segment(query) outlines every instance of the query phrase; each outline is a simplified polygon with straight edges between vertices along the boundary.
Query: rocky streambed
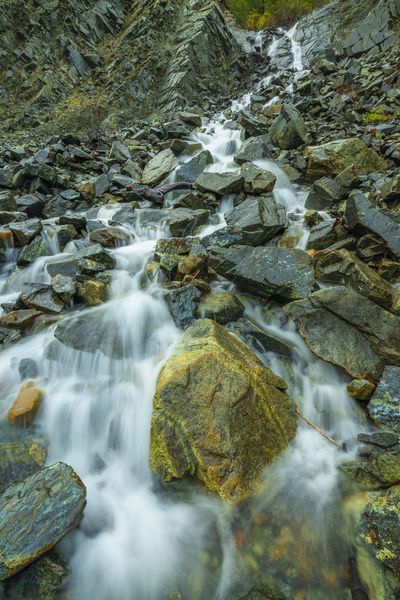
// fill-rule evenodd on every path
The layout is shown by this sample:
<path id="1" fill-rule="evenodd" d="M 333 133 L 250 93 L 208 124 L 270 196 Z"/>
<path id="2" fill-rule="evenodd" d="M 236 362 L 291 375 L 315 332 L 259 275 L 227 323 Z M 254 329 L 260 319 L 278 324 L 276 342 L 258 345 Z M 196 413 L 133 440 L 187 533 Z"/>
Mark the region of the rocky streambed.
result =
<path id="1" fill-rule="evenodd" d="M 353 583 L 348 576 L 348 558 L 355 557 L 366 598 L 396 600 L 400 595 L 399 547 L 400 421 L 399 262 L 400 138 L 399 126 L 398 55 L 389 43 L 346 58 L 338 49 L 312 60 L 303 55 L 294 31 L 269 31 L 247 42 L 254 68 L 253 89 L 210 120 L 196 107 L 182 109 L 155 123 L 144 122 L 113 134 L 100 133 L 87 139 L 68 133 L 38 143 L 29 136 L 2 148 L 0 171 L 1 274 L 0 375 L 2 383 L 0 461 L 0 572 L 4 598 L 127 599 L 350 599 Z"/>

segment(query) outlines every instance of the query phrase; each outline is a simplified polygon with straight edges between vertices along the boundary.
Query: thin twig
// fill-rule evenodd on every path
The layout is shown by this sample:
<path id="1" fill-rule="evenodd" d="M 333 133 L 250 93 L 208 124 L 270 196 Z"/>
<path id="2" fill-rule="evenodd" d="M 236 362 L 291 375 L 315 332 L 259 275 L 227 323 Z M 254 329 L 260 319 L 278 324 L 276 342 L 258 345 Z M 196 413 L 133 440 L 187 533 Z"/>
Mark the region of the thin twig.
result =
<path id="1" fill-rule="evenodd" d="M 320 428 L 302 414 L 299 410 L 300 409 L 296 409 L 297 414 L 311 427 L 314 429 L 322 436 L 338 448 L 342 450 L 342 446 L 331 437 L 323 432 L 322 432 Z"/>

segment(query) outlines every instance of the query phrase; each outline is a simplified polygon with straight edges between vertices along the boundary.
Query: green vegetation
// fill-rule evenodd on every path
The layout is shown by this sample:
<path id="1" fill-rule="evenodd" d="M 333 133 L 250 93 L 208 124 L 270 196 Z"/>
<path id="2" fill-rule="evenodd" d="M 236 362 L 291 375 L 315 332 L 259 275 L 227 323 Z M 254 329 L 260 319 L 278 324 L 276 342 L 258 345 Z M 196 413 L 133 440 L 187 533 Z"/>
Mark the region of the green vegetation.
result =
<path id="1" fill-rule="evenodd" d="M 258 30 L 268 27 L 283 26 L 291 24 L 296 21 L 299 17 L 326 3 L 326 0 L 228 0 L 227 5 L 240 24 L 250 29 Z"/>

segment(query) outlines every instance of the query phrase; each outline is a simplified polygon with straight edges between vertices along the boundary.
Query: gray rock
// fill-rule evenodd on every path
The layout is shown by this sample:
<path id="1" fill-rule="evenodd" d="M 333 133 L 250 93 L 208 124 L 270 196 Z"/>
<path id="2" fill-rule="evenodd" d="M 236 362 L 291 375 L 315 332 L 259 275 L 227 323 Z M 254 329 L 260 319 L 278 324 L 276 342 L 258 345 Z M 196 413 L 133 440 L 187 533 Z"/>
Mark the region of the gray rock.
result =
<path id="1" fill-rule="evenodd" d="M 33 308 L 46 313 L 55 314 L 61 313 L 65 308 L 64 302 L 57 295 L 50 286 L 43 284 L 25 284 L 22 292 L 20 293 L 19 298 L 23 305 L 29 308 Z"/>
<path id="2" fill-rule="evenodd" d="M 193 323 L 196 319 L 196 315 L 197 307 L 201 294 L 200 290 L 194 285 L 188 285 L 177 289 L 167 290 L 166 289 L 164 297 L 170 312 L 177 326 L 182 329 L 185 329 Z"/>
<path id="3" fill-rule="evenodd" d="M 30 195 L 22 196 L 16 200 L 16 204 L 17 210 L 24 211 L 29 218 L 39 218 L 42 216 L 44 203 L 36 196 L 32 194 Z"/>
<path id="4" fill-rule="evenodd" d="M 345 191 L 339 182 L 330 178 L 324 177 L 314 183 L 306 201 L 305 207 L 308 209 L 312 209 L 320 211 L 326 211 L 332 204 L 336 205 L 345 197 Z"/>
<path id="5" fill-rule="evenodd" d="M 242 126 L 248 136 L 261 136 L 267 134 L 268 126 L 264 123 L 259 120 L 250 113 L 246 111 L 241 111 L 238 118 L 238 123 Z"/>
<path id="6" fill-rule="evenodd" d="M 198 314 L 200 318 L 206 318 L 211 319 L 221 324 L 225 324 L 238 319 L 243 315 L 245 309 L 243 305 L 235 295 L 230 292 L 222 291 L 218 292 L 213 292 L 203 297 L 198 307 Z"/>
<path id="7" fill-rule="evenodd" d="M 40 435 L 33 431 L 16 427 L 11 427 L 7 423 L 3 423 L 0 428 L 1 435 L 0 446 L 0 492 L 4 491 L 11 483 L 22 480 L 36 472 L 44 466 L 47 455 L 47 443 Z"/>
<path id="8" fill-rule="evenodd" d="M 113 142 L 110 152 L 110 157 L 123 162 L 128 160 L 131 159 L 131 154 L 128 148 L 121 142 L 117 140 Z"/>
<path id="9" fill-rule="evenodd" d="M 9 224 L 9 227 L 12 232 L 15 239 L 18 245 L 23 246 L 27 245 L 30 242 L 39 234 L 42 228 L 42 222 L 38 219 L 30 219 L 25 221 L 19 222 L 13 222 Z"/>
<path id="10" fill-rule="evenodd" d="M 289 104 L 283 104 L 281 113 L 275 120 L 269 130 L 272 143 L 282 149 L 293 149 L 307 142 L 307 135 L 304 121 L 299 111 L 293 106 Z"/>
<path id="11" fill-rule="evenodd" d="M 244 177 L 244 191 L 249 194 L 260 194 L 269 193 L 273 191 L 276 181 L 276 176 L 271 172 L 264 169 L 247 164 L 242 166 L 241 172 Z"/>
<path id="12" fill-rule="evenodd" d="M 292 356 L 292 346 L 288 343 L 278 338 L 260 327 L 247 318 L 240 318 L 235 322 L 230 324 L 229 328 L 239 335 L 246 343 L 253 343 L 257 349 L 264 351 L 276 353 L 285 356 Z"/>
<path id="13" fill-rule="evenodd" d="M 243 186 L 244 180 L 243 176 L 240 174 L 231 172 L 227 173 L 205 172 L 200 175 L 195 182 L 198 189 L 204 192 L 211 192 L 221 196 L 240 192 Z"/>
<path id="14" fill-rule="evenodd" d="M 146 164 L 142 174 L 142 183 L 151 187 L 157 185 L 179 165 L 179 162 L 173 153 L 169 148 L 159 153 Z"/>
<path id="15" fill-rule="evenodd" d="M 261 135 L 263 136 L 252 137 L 244 141 L 240 149 L 234 157 L 235 162 L 240 165 L 245 163 L 263 159 L 269 157 L 270 157 L 269 147 L 270 141 L 270 137 L 267 135 Z"/>
<path id="16" fill-rule="evenodd" d="M 37 258 L 51 255 L 51 251 L 46 241 L 41 237 L 37 236 L 27 245 L 23 248 L 18 257 L 17 262 L 18 266 L 26 266 L 34 262 Z"/>
<path id="17" fill-rule="evenodd" d="M 185 182 L 195 182 L 199 176 L 205 169 L 209 165 L 213 163 L 213 158 L 211 154 L 208 150 L 203 150 L 197 155 L 192 158 L 183 164 L 177 171 L 175 177 L 176 181 Z"/>
<path id="18" fill-rule="evenodd" d="M 70 466 L 60 462 L 39 471 L 28 477 L 21 482 L 12 484 L 3 493 L 0 498 L 0 558 L 0 580 L 5 579 L 16 573 L 46 552 L 61 540 L 70 531 L 77 526 L 81 519 L 86 502 L 86 489 L 82 482 Z M 17 530 L 19 535 L 14 535 Z"/>
<path id="19" fill-rule="evenodd" d="M 209 252 L 209 264 L 219 274 L 234 282 L 244 292 L 265 297 L 273 297 L 280 301 L 287 301 L 302 298 L 311 293 L 314 275 L 310 257 L 302 250 L 290 250 L 271 246 L 266 247 L 233 246 L 229 248 L 210 247 Z"/>
<path id="20" fill-rule="evenodd" d="M 369 232 L 376 234 L 384 240 L 390 250 L 396 257 L 400 257 L 400 223 L 393 219 L 390 214 L 379 210 L 361 193 L 356 193 L 349 198 L 346 204 L 345 217 L 348 228 L 359 236 Z"/>
<path id="21" fill-rule="evenodd" d="M 285 228 L 286 222 L 286 217 L 284 208 L 277 204 L 272 196 L 265 196 L 257 197 L 251 196 L 230 211 L 225 216 L 226 222 L 229 228 L 239 231 L 244 244 L 247 244 L 255 246 L 264 244 Z"/>
<path id="22" fill-rule="evenodd" d="M 368 405 L 368 411 L 371 418 L 378 425 L 393 432 L 400 433 L 400 368 L 393 366 L 387 366 L 379 383 Z"/>
<path id="23" fill-rule="evenodd" d="M 193 235 L 197 227 L 206 223 L 209 215 L 209 210 L 193 210 L 181 208 L 171 210 L 167 209 L 156 210 L 150 209 L 140 209 L 135 211 L 135 218 L 141 227 L 154 229 L 162 223 L 169 227 L 171 235 L 177 237 L 181 237 L 189 235 Z"/>

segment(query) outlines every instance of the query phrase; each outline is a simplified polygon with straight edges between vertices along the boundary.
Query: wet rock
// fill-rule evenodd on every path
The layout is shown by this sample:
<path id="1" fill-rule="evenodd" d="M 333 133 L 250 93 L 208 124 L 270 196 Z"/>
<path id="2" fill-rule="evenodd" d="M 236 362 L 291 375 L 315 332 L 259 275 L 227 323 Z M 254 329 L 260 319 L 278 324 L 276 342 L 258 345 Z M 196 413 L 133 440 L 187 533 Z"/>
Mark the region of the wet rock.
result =
<path id="1" fill-rule="evenodd" d="M 27 567 L 10 578 L 5 583 L 6 600 L 20 600 L 24 598 L 31 600 L 58 600 L 62 594 L 70 574 L 66 561 L 58 554 L 53 550 L 41 557 Z"/>
<path id="2" fill-rule="evenodd" d="M 57 276 L 62 276 L 73 277 L 77 274 L 77 269 L 73 255 L 67 255 L 64 257 L 57 258 L 57 259 L 46 264 L 46 269 L 50 276 L 53 278 Z"/>
<path id="3" fill-rule="evenodd" d="M 204 150 L 180 166 L 176 173 L 175 178 L 176 181 L 187 182 L 195 182 L 197 178 L 201 175 L 207 166 L 213 163 L 213 158 L 211 153 L 207 150 Z"/>
<path id="4" fill-rule="evenodd" d="M 239 231 L 244 244 L 248 244 L 254 246 L 261 245 L 272 239 L 278 233 L 283 230 L 286 224 L 286 216 L 284 208 L 277 204 L 271 196 L 253 197 L 248 198 L 230 211 L 225 214 L 225 219 L 229 228 Z"/>
<path id="5" fill-rule="evenodd" d="M 40 236 L 36 236 L 30 243 L 23 248 L 18 257 L 17 262 L 18 266 L 26 266 L 32 263 L 38 258 L 51 255 L 51 252 L 47 242 Z"/>
<path id="6" fill-rule="evenodd" d="M 240 149 L 234 157 L 235 162 L 240 165 L 245 163 L 263 159 L 269 157 L 270 155 L 269 149 L 270 139 L 268 135 L 261 135 L 263 136 L 252 137 L 244 141 Z"/>
<path id="7" fill-rule="evenodd" d="M 276 176 L 271 172 L 252 165 L 246 164 L 241 168 L 242 175 L 244 176 L 244 191 L 249 194 L 260 194 L 269 193 L 273 191 L 276 181 Z"/>
<path id="8" fill-rule="evenodd" d="M 376 387 L 374 384 L 367 380 L 363 379 L 354 379 L 347 385 L 347 390 L 350 395 L 358 400 L 363 401 L 368 401 L 374 391 Z"/>
<path id="9" fill-rule="evenodd" d="M 30 219 L 25 221 L 19 222 L 13 222 L 8 225 L 13 234 L 14 238 L 16 242 L 19 246 L 24 246 L 30 243 L 40 232 L 42 228 L 41 220 L 37 219 Z"/>
<path id="10" fill-rule="evenodd" d="M 122 142 L 115 140 L 117 141 L 114 141 L 111 147 L 110 153 L 110 157 L 123 162 L 128 160 L 131 159 L 131 154 L 127 146 L 125 146 Z"/>
<path id="11" fill-rule="evenodd" d="M 400 440 L 398 435 L 391 432 L 380 431 L 370 434 L 362 433 L 357 436 L 358 441 L 361 443 L 376 446 L 383 449 L 392 448 L 398 444 Z"/>
<path id="12" fill-rule="evenodd" d="M 156 260 L 159 260 L 160 256 L 164 254 L 181 255 L 185 255 L 190 253 L 192 245 L 192 240 L 187 238 L 169 238 L 165 239 L 161 239 L 157 240 L 156 244 L 155 253 L 154 255 Z"/>
<path id="13" fill-rule="evenodd" d="M 9 424 L 24 427 L 31 425 L 35 418 L 40 406 L 43 396 L 42 390 L 37 387 L 33 381 L 22 384 L 17 397 L 7 414 Z"/>
<path id="14" fill-rule="evenodd" d="M 129 234 L 123 230 L 119 228 L 115 227 L 102 227 L 91 232 L 90 236 L 90 241 L 95 244 L 99 244 L 104 247 L 108 247 L 111 248 L 123 245 L 129 240 Z"/>
<path id="15" fill-rule="evenodd" d="M 293 319 L 300 334 L 310 349 L 316 356 L 341 368 L 352 377 L 362 379 L 368 376 L 378 380 L 384 368 L 380 358 L 372 348 L 367 338 L 356 328 L 328 310 L 313 305 L 312 301 L 313 295 L 307 299 L 286 305 L 285 312 Z"/>
<path id="16" fill-rule="evenodd" d="M 47 443 L 40 435 L 29 429 L 23 429 L 9 426 L 4 422 L 0 427 L 1 438 L 0 443 L 0 493 L 12 483 L 23 479 L 31 475 L 43 467 L 45 463 L 47 455 Z"/>
<path id="17" fill-rule="evenodd" d="M 180 164 L 173 153 L 169 148 L 159 153 L 146 164 L 142 174 L 142 183 L 151 187 L 155 186 L 163 180 L 172 171 Z"/>
<path id="18" fill-rule="evenodd" d="M 279 116 L 275 120 L 271 126 L 269 132 L 272 143 L 282 149 L 293 149 L 307 142 L 307 134 L 304 121 L 300 113 L 293 105 L 287 104 L 283 104 L 281 112 Z"/>
<path id="19" fill-rule="evenodd" d="M 76 285 L 76 294 L 78 298 L 90 306 L 97 306 L 107 301 L 108 299 L 108 288 L 106 284 L 100 281 L 93 279 L 86 279 L 88 280 L 78 281 Z"/>
<path id="20" fill-rule="evenodd" d="M 19 373 L 21 378 L 21 380 L 32 379 L 37 377 L 39 373 L 37 362 L 33 359 L 29 358 L 24 358 L 19 361 L 18 368 Z"/>
<path id="21" fill-rule="evenodd" d="M 152 468 L 168 481 L 191 474 L 196 476 L 210 489 L 230 501 L 238 500 L 250 492 L 251 488 L 265 466 L 283 451 L 296 432 L 297 420 L 294 402 L 282 391 L 286 386 L 285 382 L 270 371 L 241 343 L 213 321 L 205 320 L 195 324 L 184 333 L 159 375 L 153 406 L 150 461 Z"/>
<path id="22" fill-rule="evenodd" d="M 61 196 L 56 196 L 48 202 L 46 204 L 43 211 L 43 215 L 48 219 L 52 218 L 59 217 L 70 211 L 74 210 L 76 205 L 76 201 L 72 201 L 68 199 L 64 198 L 60 195 Z M 77 190 L 79 187 L 77 185 Z"/>
<path id="23" fill-rule="evenodd" d="M 24 330 L 28 329 L 32 327 L 37 317 L 38 317 L 42 314 L 40 311 L 33 309 L 22 309 L 20 310 L 15 310 L 1 316 L 0 317 L 0 328 L 14 328 L 20 330 Z"/>
<path id="24" fill-rule="evenodd" d="M 271 352 L 285 356 L 292 356 L 292 346 L 288 343 L 278 338 L 269 332 L 263 329 L 248 319 L 244 318 L 240 318 L 236 322 L 229 324 L 229 329 L 233 331 L 237 334 L 244 340 L 246 344 L 253 343 L 257 349 L 261 349 L 263 351 Z"/>
<path id="25" fill-rule="evenodd" d="M 168 227 L 172 236 L 177 237 L 182 237 L 194 234 L 197 227 L 206 223 L 209 216 L 209 210 L 193 210 L 180 208 L 170 209 L 153 210 L 141 209 L 135 211 L 135 218 L 142 228 L 156 229 L 162 223 Z"/>
<path id="26" fill-rule="evenodd" d="M 41 199 L 34 195 L 29 195 L 20 197 L 16 200 L 16 204 L 17 210 L 23 211 L 27 213 L 28 218 L 39 218 L 42 216 L 44 204 Z"/>
<path id="27" fill-rule="evenodd" d="M 238 319 L 244 314 L 244 306 L 235 295 L 230 292 L 220 291 L 222 292 L 214 292 L 203 297 L 198 307 L 198 313 L 201 318 L 211 319 L 221 324 L 225 324 Z"/>
<path id="28" fill-rule="evenodd" d="M 310 234 L 307 241 L 307 250 L 322 250 L 330 247 L 338 241 L 338 235 L 337 228 L 330 222 L 323 221 L 312 227 Z"/>
<path id="29" fill-rule="evenodd" d="M 170 312 L 177 326 L 182 329 L 185 329 L 191 325 L 196 319 L 196 313 L 199 300 L 201 296 L 201 291 L 194 285 L 189 285 L 171 290 L 166 290 L 164 297 Z"/>
<path id="30" fill-rule="evenodd" d="M 238 118 L 238 122 L 243 128 L 248 136 L 261 136 L 267 134 L 268 128 L 266 124 L 255 117 L 251 113 L 247 111 L 241 111 Z"/>
<path id="31" fill-rule="evenodd" d="M 0 225 L 4 225 L 15 221 L 17 222 L 26 220 L 27 216 L 25 212 L 20 212 L 0 211 Z"/>
<path id="32" fill-rule="evenodd" d="M 202 245 L 207 249 L 212 248 L 210 247 L 226 248 L 230 247 L 234 245 L 240 245 L 244 244 L 243 234 L 240 230 L 236 228 L 232 228 L 224 227 L 207 236 L 204 236 L 201 240 Z"/>
<path id="33" fill-rule="evenodd" d="M 301 250 L 289 250 L 271 246 L 267 247 L 233 246 L 229 248 L 210 247 L 209 252 L 209 264 L 219 274 L 234 282 L 242 291 L 265 297 L 273 297 L 281 301 L 302 298 L 311 292 L 314 275 L 310 257 Z"/>
<path id="34" fill-rule="evenodd" d="M 374 172 L 385 172 L 387 167 L 386 161 L 373 150 L 368 148 L 359 138 L 352 138 L 333 141 L 319 146 L 311 146 L 307 147 L 304 154 L 307 160 L 307 169 L 306 176 L 309 181 L 315 181 L 323 177 L 333 177 L 337 175 L 346 168 L 353 166 L 359 175 Z"/>
<path id="35" fill-rule="evenodd" d="M 387 245 L 390 251 L 396 256 L 400 257 L 400 224 L 388 214 L 378 210 L 362 193 L 356 193 L 349 198 L 346 204 L 345 217 L 348 228 L 359 236 L 368 233 L 372 233 L 378 235 Z"/>
<path id="36" fill-rule="evenodd" d="M 392 303 L 392 292 L 391 288 L 378 274 L 359 259 L 355 254 L 343 249 L 335 251 L 327 250 L 318 253 L 315 258 L 314 267 L 317 280 L 328 283 L 348 285 L 361 294 L 383 307 L 390 308 Z"/>
<path id="37" fill-rule="evenodd" d="M 43 284 L 25 284 L 24 288 L 19 297 L 20 300 L 25 307 L 36 309 L 42 312 L 53 314 L 60 314 L 65 308 L 65 304 L 49 285 Z"/>
<path id="38" fill-rule="evenodd" d="M 376 490 L 383 489 L 396 484 L 400 483 L 400 446 L 398 445 L 389 449 L 383 449 L 376 446 L 360 446 L 356 459 L 345 463 L 341 467 L 342 471 L 362 488 L 368 490 Z"/>
<path id="39" fill-rule="evenodd" d="M 86 489 L 82 482 L 70 466 L 63 463 L 57 463 L 35 473 L 18 483 L 14 483 L 5 490 L 0 498 L 0 532 L 0 579 L 4 580 L 13 575 L 32 562 L 50 549 L 56 544 L 71 530 L 79 524 L 86 501 Z"/>
<path id="40" fill-rule="evenodd" d="M 227 173 L 205 172 L 200 175 L 195 182 L 198 189 L 204 192 L 211 192 L 221 196 L 232 194 L 240 192 L 243 186 L 244 180 L 243 176 L 241 174 L 229 172 Z"/>
<path id="41" fill-rule="evenodd" d="M 310 192 L 306 200 L 305 207 L 308 209 L 312 209 L 320 211 L 325 211 L 332 205 L 336 205 L 345 197 L 346 192 L 342 185 L 338 181 L 327 177 L 323 177 L 314 183 Z"/>
<path id="42" fill-rule="evenodd" d="M 368 405 L 368 412 L 372 420 L 380 426 L 390 431 L 400 433 L 400 368 L 393 366 L 387 366 L 379 383 Z"/>

